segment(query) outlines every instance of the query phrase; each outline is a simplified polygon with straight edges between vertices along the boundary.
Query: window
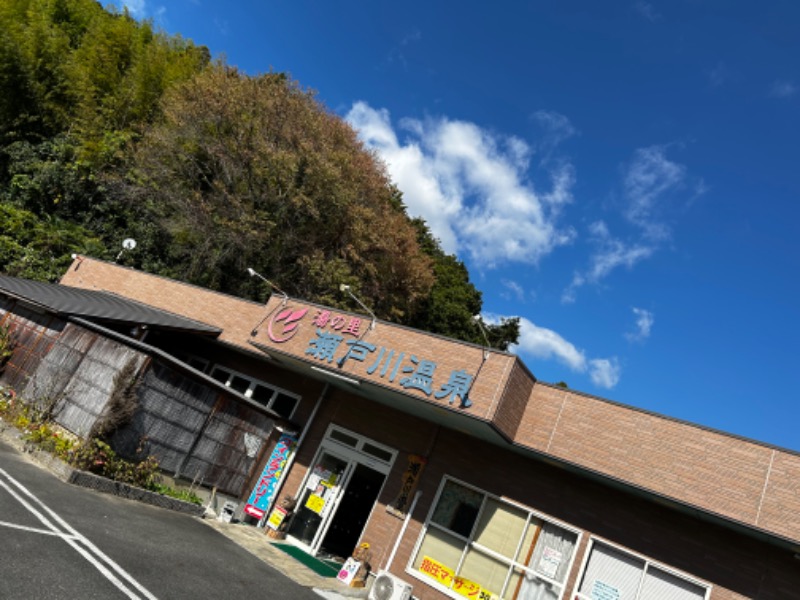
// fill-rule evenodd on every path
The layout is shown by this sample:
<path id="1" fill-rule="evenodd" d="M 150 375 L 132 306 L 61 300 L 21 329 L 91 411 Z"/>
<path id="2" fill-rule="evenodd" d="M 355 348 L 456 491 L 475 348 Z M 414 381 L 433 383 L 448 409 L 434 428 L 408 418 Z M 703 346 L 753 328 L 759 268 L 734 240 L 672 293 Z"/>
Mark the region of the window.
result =
<path id="1" fill-rule="evenodd" d="M 208 361 L 200 357 L 192 355 L 193 356 L 188 356 L 185 360 L 186 363 L 192 367 L 204 373 L 205 373 L 208 367 L 209 363 Z"/>
<path id="2" fill-rule="evenodd" d="M 613 598 L 629 600 L 645 600 L 655 598 L 670 600 L 704 600 L 707 596 L 709 589 L 703 585 L 664 567 L 653 563 L 646 559 L 629 553 L 607 544 L 594 540 L 580 581 L 577 597 L 582 600 Z"/>
<path id="3" fill-rule="evenodd" d="M 502 598 L 512 600 L 556 600 L 561 598 L 578 539 L 578 533 L 546 519 L 523 507 L 447 477 L 442 484 L 410 565 L 413 575 L 456 598 L 463 595 L 476 598 Z"/>
<path id="4" fill-rule="evenodd" d="M 212 378 L 270 409 L 282 417 L 290 419 L 299 401 L 299 397 L 255 379 L 228 369 L 216 366 L 211 373 Z"/>
<path id="5" fill-rule="evenodd" d="M 344 429 L 335 425 L 331 424 L 328 429 L 326 435 L 327 439 L 353 450 L 361 457 L 359 461 L 375 468 L 375 463 L 382 463 L 388 465 L 392 464 L 396 455 L 396 451 L 388 447 L 380 445 L 358 434 Z"/>

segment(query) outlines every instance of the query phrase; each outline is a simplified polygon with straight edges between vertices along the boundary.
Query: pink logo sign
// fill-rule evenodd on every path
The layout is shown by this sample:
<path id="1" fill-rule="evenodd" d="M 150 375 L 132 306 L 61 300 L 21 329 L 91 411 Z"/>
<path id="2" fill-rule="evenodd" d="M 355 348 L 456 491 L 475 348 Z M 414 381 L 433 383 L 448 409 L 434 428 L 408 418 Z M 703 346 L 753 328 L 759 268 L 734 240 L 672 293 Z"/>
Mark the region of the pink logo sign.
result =
<path id="1" fill-rule="evenodd" d="M 274 315 L 268 326 L 268 333 L 269 337 L 273 342 L 280 343 L 288 341 L 297 333 L 299 322 L 308 312 L 307 308 L 295 311 L 288 308 Z M 282 326 L 280 332 L 276 333 L 272 328 Z"/>

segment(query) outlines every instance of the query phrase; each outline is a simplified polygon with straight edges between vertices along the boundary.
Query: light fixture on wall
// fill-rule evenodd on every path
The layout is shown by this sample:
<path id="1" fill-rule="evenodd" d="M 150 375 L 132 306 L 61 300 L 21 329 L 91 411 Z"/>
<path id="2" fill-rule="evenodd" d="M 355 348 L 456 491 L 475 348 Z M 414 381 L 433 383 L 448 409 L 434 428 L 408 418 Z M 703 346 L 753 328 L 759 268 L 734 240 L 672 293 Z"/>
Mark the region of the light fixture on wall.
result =
<path id="1" fill-rule="evenodd" d="M 84 259 L 83 257 L 75 253 L 71 253 L 71 258 L 75 261 L 75 265 L 74 269 L 76 272 L 79 268 Z"/>
<path id="2" fill-rule="evenodd" d="M 116 257 L 114 262 L 118 262 L 124 253 L 125 251 L 129 251 L 135 249 L 137 244 L 135 240 L 131 238 L 126 238 L 122 243 L 122 248 Z"/>
<path id="3" fill-rule="evenodd" d="M 283 296 L 282 304 L 286 304 L 288 300 L 288 295 L 276 285 L 272 282 L 253 269 L 249 267 L 247 269 L 248 274 L 252 277 L 256 277 L 260 279 L 269 285 L 272 289 L 276 291 Z"/>
<path id="4" fill-rule="evenodd" d="M 489 349 L 491 347 L 485 327 L 483 325 L 482 320 L 480 315 L 474 315 L 473 320 L 476 324 L 480 330 L 486 343 L 483 352 L 484 361 L 489 359 Z"/>
<path id="5" fill-rule="evenodd" d="M 372 319 L 370 327 L 371 330 L 375 328 L 376 322 L 376 316 L 359 298 L 355 296 L 351 290 L 351 286 L 347 284 L 341 283 L 339 287 L 340 291 L 348 293 L 363 309 L 369 313 Z"/>

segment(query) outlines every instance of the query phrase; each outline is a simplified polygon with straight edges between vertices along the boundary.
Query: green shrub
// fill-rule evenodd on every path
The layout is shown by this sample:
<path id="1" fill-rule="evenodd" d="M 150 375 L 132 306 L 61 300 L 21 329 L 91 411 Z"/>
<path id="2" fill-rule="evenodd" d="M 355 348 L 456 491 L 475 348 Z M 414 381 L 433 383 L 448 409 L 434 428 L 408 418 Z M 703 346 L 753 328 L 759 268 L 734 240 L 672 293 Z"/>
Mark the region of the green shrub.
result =
<path id="1" fill-rule="evenodd" d="M 83 470 L 117 481 L 146 489 L 153 490 L 155 485 L 160 483 L 159 463 L 155 457 L 150 456 L 140 461 L 130 461 L 119 457 L 109 445 L 101 440 L 95 438 L 82 443 L 71 453 L 69 462 L 74 467 Z"/>
<path id="2" fill-rule="evenodd" d="M 198 505 L 202 505 L 203 501 L 200 497 L 190 490 L 181 489 L 180 491 L 160 483 L 155 485 L 152 491 L 180 500 Z"/>

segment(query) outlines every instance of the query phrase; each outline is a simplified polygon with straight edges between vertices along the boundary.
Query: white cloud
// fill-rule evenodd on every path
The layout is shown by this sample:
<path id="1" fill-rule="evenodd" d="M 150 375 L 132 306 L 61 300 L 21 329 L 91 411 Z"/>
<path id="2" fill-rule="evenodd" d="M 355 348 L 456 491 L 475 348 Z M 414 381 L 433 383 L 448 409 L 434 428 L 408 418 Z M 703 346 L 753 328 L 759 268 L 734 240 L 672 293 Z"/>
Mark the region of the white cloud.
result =
<path id="1" fill-rule="evenodd" d="M 544 132 L 543 138 L 539 141 L 538 146 L 539 151 L 544 155 L 543 160 L 548 160 L 556 146 L 557 146 L 566 140 L 579 134 L 577 130 L 566 116 L 554 111 L 540 110 L 533 113 L 532 118 Z"/>
<path id="2" fill-rule="evenodd" d="M 521 317 L 519 343 L 513 347 L 512 351 L 516 353 L 522 352 L 541 359 L 556 359 L 575 371 L 584 372 L 587 367 L 587 360 L 584 353 L 553 330 L 537 326 L 527 318 Z"/>
<path id="3" fill-rule="evenodd" d="M 626 244 L 611 236 L 605 223 L 599 220 L 590 226 L 590 232 L 598 250 L 591 258 L 591 265 L 584 277 L 589 283 L 598 283 L 618 267 L 622 266 L 630 268 L 643 259 L 649 257 L 655 248 L 639 244 Z"/>
<path id="4" fill-rule="evenodd" d="M 611 359 L 594 359 L 590 361 L 590 376 L 593 383 L 599 387 L 610 389 L 616 386 L 620 379 L 621 373 L 621 369 L 618 361 L 615 357 Z"/>
<path id="5" fill-rule="evenodd" d="M 642 1 L 637 1 L 633 6 L 636 12 L 641 16 L 647 20 L 653 22 L 658 21 L 662 16 L 651 3 L 646 2 Z"/>
<path id="6" fill-rule="evenodd" d="M 709 84 L 713 87 L 719 87 L 733 80 L 734 81 L 740 79 L 740 76 L 724 62 L 720 60 L 715 67 L 708 72 Z"/>
<path id="7" fill-rule="evenodd" d="M 220 18 L 214 18 L 214 24 L 216 29 L 220 35 L 226 36 L 229 34 L 230 28 L 228 21 Z"/>
<path id="8" fill-rule="evenodd" d="M 611 272 L 620 267 L 633 268 L 636 264 L 652 255 L 657 248 L 651 244 L 636 243 L 628 244 L 611 236 L 604 221 L 599 221 L 589 225 L 590 242 L 596 247 L 589 260 L 589 267 L 584 271 L 575 273 L 570 284 L 562 293 L 562 303 L 573 303 L 576 299 L 577 289 L 586 284 L 597 284 L 607 277 Z"/>
<path id="9" fill-rule="evenodd" d="M 668 159 L 665 154 L 666 147 L 656 145 L 635 150 L 631 161 L 625 166 L 622 177 L 623 201 L 622 217 L 635 229 L 627 241 L 613 236 L 604 221 L 596 221 L 589 226 L 589 240 L 594 248 L 587 269 L 575 272 L 571 282 L 562 293 L 562 303 L 575 302 L 578 288 L 586 284 L 598 284 L 619 267 L 632 268 L 641 261 L 652 256 L 671 235 L 671 229 L 664 216 L 671 207 L 669 202 L 677 192 L 689 187 L 691 191 L 690 201 L 707 191 L 708 187 L 701 178 L 689 183 L 686 167 Z"/>
<path id="10" fill-rule="evenodd" d="M 403 46 L 418 42 L 422 37 L 422 33 L 418 28 L 414 28 L 407 34 L 403 37 L 400 43 Z"/>
<path id="11" fill-rule="evenodd" d="M 531 148 L 521 139 L 493 134 L 472 123 L 441 118 L 424 120 L 406 119 L 400 122 L 401 139 L 391 122 L 388 111 L 375 109 L 362 101 L 353 105 L 345 119 L 359 132 L 360 138 L 384 160 L 392 179 L 403 193 L 404 201 L 411 215 L 423 217 L 447 253 L 468 254 L 476 265 L 490 268 L 506 262 L 534 264 L 559 246 L 571 242 L 575 235 L 573 229 L 560 227 L 557 222 L 561 207 L 572 200 L 571 189 L 574 184 L 574 172 L 570 164 L 562 164 L 551 171 L 551 189 L 544 193 L 536 192 L 526 178 Z"/>
<path id="12" fill-rule="evenodd" d="M 503 279 L 501 282 L 503 286 L 509 290 L 516 299 L 521 302 L 524 302 L 525 298 L 525 293 L 523 287 L 518 283 L 512 280 Z M 508 297 L 507 293 L 505 297 Z"/>
<path id="13" fill-rule="evenodd" d="M 624 176 L 623 186 L 628 205 L 624 215 L 630 222 L 640 227 L 646 236 L 656 239 L 663 239 L 669 235 L 669 228 L 658 220 L 659 205 L 667 193 L 682 187 L 686 178 L 686 167 L 671 161 L 665 157 L 665 148 L 661 146 L 652 146 L 636 150 Z"/>
<path id="14" fill-rule="evenodd" d="M 770 97 L 781 98 L 787 98 L 795 95 L 800 90 L 800 86 L 790 81 L 784 80 L 780 80 L 773 82 L 769 92 Z"/>
<path id="15" fill-rule="evenodd" d="M 538 359 L 555 359 L 577 373 L 588 373 L 592 381 L 596 386 L 609 389 L 615 386 L 619 381 L 621 374 L 621 369 L 616 358 L 607 359 L 603 358 L 587 359 L 585 353 L 553 330 L 538 326 L 526 318 L 520 316 L 520 335 L 518 344 L 511 347 L 511 351 L 520 354 L 526 354 Z M 500 319 L 489 317 L 488 321 L 493 322 Z"/>
<path id="16" fill-rule="evenodd" d="M 408 69 L 408 61 L 405 54 L 404 49 L 420 41 L 422 37 L 422 33 L 418 28 L 414 28 L 402 37 L 398 46 L 391 47 L 385 60 L 386 65 L 398 64 L 401 65 L 403 69 Z"/>
<path id="17" fill-rule="evenodd" d="M 654 316 L 652 312 L 644 309 L 633 307 L 632 310 L 636 318 L 636 332 L 626 334 L 625 337 L 630 341 L 640 341 L 649 337 L 654 323 Z"/>
<path id="18" fill-rule="evenodd" d="M 121 2 L 122 6 L 126 7 L 133 17 L 140 18 L 145 16 L 146 10 L 146 4 L 145 0 L 122 0 Z"/>

